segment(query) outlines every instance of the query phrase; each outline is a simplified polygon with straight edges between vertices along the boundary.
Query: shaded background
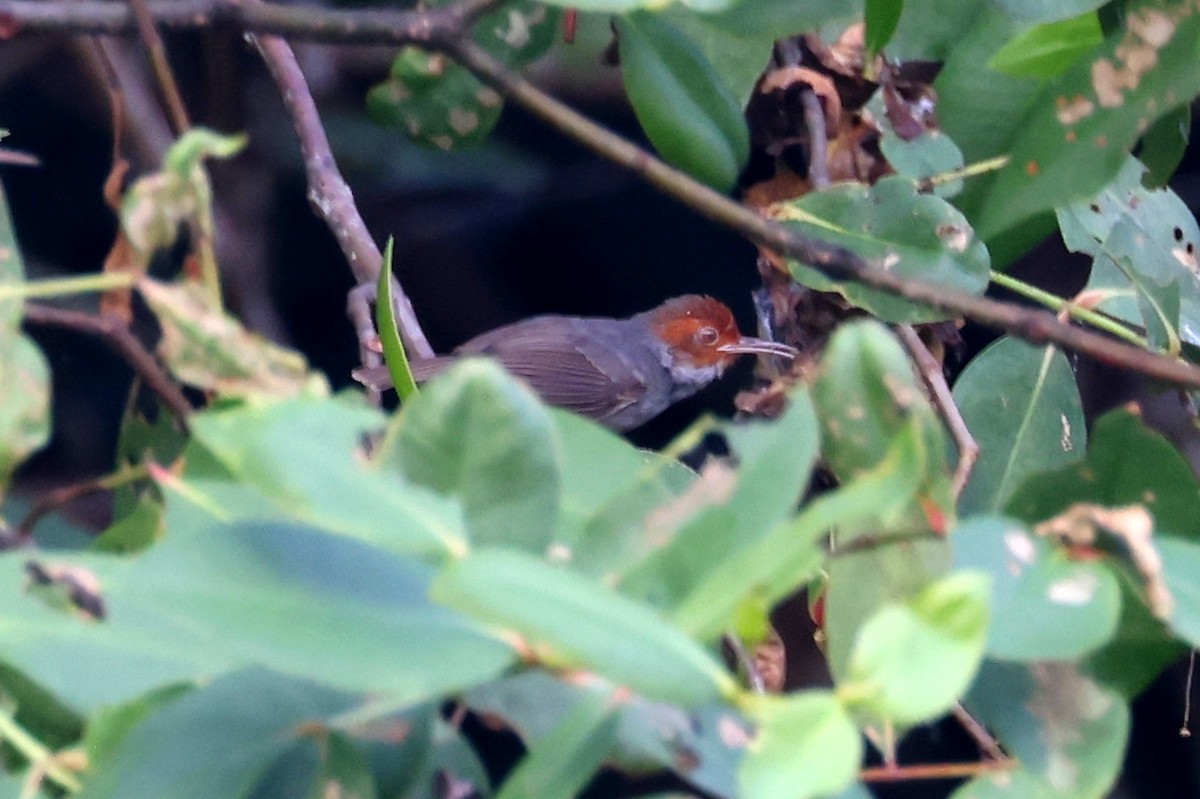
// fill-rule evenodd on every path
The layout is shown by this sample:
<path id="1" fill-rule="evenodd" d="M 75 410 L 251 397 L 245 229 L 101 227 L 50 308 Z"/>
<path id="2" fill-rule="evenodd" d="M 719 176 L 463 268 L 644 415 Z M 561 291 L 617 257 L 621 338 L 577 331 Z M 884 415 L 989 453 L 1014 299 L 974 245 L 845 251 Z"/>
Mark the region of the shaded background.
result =
<path id="1" fill-rule="evenodd" d="M 507 107 L 496 133 L 478 150 L 449 153 L 427 151 L 365 118 L 364 91 L 387 74 L 391 48 L 298 47 L 341 165 L 376 238 L 396 236 L 396 269 L 436 350 L 445 351 L 479 332 L 540 312 L 626 316 L 687 291 L 712 294 L 733 306 L 743 330 L 754 329 L 748 292 L 758 284 L 754 247 L 664 198 L 625 171 L 596 158 L 519 110 Z M 338 387 L 347 385 L 358 351 L 344 312 L 351 276 L 329 231 L 309 210 L 297 143 L 279 98 L 255 52 L 237 35 L 219 32 L 166 37 L 193 122 L 228 133 L 246 131 L 252 143 L 233 161 L 212 164 L 221 262 L 231 307 L 255 330 L 300 350 Z M 6 167 L 0 172 L 31 277 L 97 272 L 114 238 L 116 219 L 100 197 L 111 164 L 112 123 L 102 64 L 89 40 L 38 38 L 0 44 L 0 125 L 12 131 L 4 144 L 40 157 L 41 168 Z M 50 358 L 54 379 L 54 438 L 19 474 L 20 486 L 33 491 L 110 471 L 131 372 L 101 342 L 77 334 L 38 327 L 30 330 Z M 1198 743 L 1177 735 L 1184 707 L 1185 664 L 1165 673 L 1135 705 L 1135 730 L 1119 797 L 1200 797 Z M 600 63 L 608 31 L 602 19 L 585 19 L 575 46 L 558 45 L 533 74 L 542 85 L 599 121 L 636 140 L 641 136 L 621 93 L 617 71 Z M 106 50 L 122 81 L 127 109 L 124 152 L 137 175 L 153 168 L 171 139 L 137 44 L 108 40 Z M 705 409 L 729 415 L 732 397 L 752 366 L 745 361 L 725 380 L 631 436 L 642 446 L 660 446 Z M 1088 263 L 1051 240 L 1012 269 L 1018 276 L 1067 296 L 1084 286 Z M 783 607 L 776 618 L 788 646 L 792 687 L 825 679 L 802 601 Z M 1089 418 L 1144 391 L 1137 381 L 1077 360 Z M 903 760 L 974 758 L 974 747 L 952 722 L 918 730 L 901 751 Z M 1200 158 L 1193 147 L 1173 184 L 1193 209 L 1200 193 Z M 940 796 L 953 786 L 924 783 L 880 789 L 879 796 Z M 73 508 L 85 524 L 103 526 L 107 510 L 102 500 Z M 968 325 L 961 359 L 967 359 L 995 335 Z M 1167 421 L 1175 420 L 1170 396 L 1152 400 Z M 176 265 L 164 257 L 156 267 L 168 275 Z M 517 756 L 496 744 L 501 759 Z"/>

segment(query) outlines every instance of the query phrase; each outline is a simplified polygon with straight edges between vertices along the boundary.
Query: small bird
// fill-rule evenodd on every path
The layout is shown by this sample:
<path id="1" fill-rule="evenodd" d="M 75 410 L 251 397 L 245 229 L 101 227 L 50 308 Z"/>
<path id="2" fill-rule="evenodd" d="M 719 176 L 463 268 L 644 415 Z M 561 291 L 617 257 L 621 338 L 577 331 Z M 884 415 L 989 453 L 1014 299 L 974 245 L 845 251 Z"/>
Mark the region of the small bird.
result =
<path id="1" fill-rule="evenodd" d="M 508 372 L 524 380 L 545 402 L 587 416 L 616 431 L 626 431 L 642 425 L 673 404 L 692 395 L 720 376 L 741 354 L 763 354 L 794 358 L 798 351 L 787 345 L 741 335 L 729 307 L 708 296 L 686 295 L 669 300 L 654 309 L 623 319 L 542 315 L 501 327 L 463 343 L 450 355 L 411 363 L 416 381 L 426 381 L 462 357 L 481 356 L 496 359 Z M 385 366 L 355 370 L 356 380 L 379 390 L 392 386 Z"/>

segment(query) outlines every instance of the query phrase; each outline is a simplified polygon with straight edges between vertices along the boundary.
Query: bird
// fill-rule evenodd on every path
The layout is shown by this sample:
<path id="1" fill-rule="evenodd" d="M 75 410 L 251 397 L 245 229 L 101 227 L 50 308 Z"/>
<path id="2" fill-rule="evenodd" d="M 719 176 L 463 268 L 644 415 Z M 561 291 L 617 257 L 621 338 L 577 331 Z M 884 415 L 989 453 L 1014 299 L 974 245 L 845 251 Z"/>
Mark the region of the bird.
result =
<path id="1" fill-rule="evenodd" d="M 710 296 L 686 295 L 667 300 L 657 307 L 624 319 L 554 315 L 540 315 L 495 329 L 463 343 L 449 355 L 414 361 L 410 364 L 417 383 L 428 380 L 462 358 L 477 356 L 492 358 L 534 390 L 547 403 L 590 418 L 617 432 L 633 430 L 714 381 L 742 354 L 759 354 L 794 358 L 798 351 L 785 344 L 741 335 L 731 309 Z M 386 367 L 370 367 L 354 370 L 353 377 L 364 385 L 381 390 L 392 386 Z"/>

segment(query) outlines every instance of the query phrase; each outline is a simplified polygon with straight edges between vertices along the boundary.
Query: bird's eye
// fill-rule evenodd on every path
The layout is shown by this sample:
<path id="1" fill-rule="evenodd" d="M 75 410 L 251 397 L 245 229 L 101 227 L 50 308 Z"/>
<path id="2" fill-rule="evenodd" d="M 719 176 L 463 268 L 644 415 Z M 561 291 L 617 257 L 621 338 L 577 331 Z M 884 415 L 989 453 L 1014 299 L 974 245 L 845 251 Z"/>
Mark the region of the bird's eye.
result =
<path id="1" fill-rule="evenodd" d="M 703 346 L 712 346 L 716 344 L 719 338 L 719 333 L 714 327 L 708 326 L 704 326 L 698 330 L 695 337 L 697 342 Z"/>

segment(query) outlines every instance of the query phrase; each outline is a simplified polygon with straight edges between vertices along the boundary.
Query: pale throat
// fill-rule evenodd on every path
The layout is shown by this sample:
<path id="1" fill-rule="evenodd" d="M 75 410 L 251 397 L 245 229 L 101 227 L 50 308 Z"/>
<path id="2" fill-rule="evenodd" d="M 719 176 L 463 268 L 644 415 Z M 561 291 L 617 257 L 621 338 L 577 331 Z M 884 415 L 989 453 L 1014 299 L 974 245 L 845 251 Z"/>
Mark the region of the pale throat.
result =
<path id="1" fill-rule="evenodd" d="M 669 372 L 674 383 L 678 386 L 682 387 L 686 386 L 691 393 L 702 388 L 713 381 L 721 375 L 724 369 L 724 364 L 718 363 L 705 366 L 696 365 L 685 355 L 675 355 L 669 347 L 664 344 L 657 348 L 660 362 Z"/>

